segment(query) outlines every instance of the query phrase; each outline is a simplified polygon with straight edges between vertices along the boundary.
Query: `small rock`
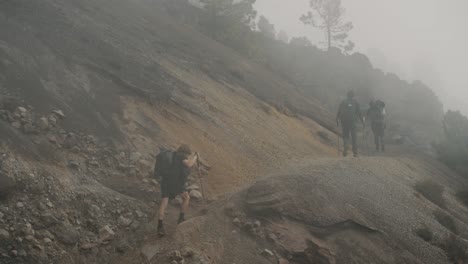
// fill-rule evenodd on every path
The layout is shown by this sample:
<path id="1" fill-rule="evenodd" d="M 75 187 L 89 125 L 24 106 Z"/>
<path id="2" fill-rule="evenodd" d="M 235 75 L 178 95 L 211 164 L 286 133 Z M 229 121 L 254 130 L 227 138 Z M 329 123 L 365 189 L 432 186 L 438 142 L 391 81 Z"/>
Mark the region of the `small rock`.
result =
<path id="1" fill-rule="evenodd" d="M 18 256 L 21 257 L 26 257 L 27 255 L 26 251 L 22 249 L 18 251 Z"/>
<path id="2" fill-rule="evenodd" d="M 57 240 L 66 245 L 70 245 L 70 246 L 74 245 L 78 242 L 79 238 L 79 234 L 77 230 L 73 227 L 71 226 L 62 225 L 57 228 L 57 229 L 55 233 Z"/>
<path id="3" fill-rule="evenodd" d="M 178 250 L 174 250 L 176 251 L 173 251 L 171 255 L 171 259 L 178 262 L 183 260 L 184 259 L 180 251 Z"/>
<path id="4" fill-rule="evenodd" d="M 259 228 L 261 226 L 261 222 L 258 220 L 257 219 L 254 223 L 254 226 L 255 228 Z"/>
<path id="5" fill-rule="evenodd" d="M 26 224 L 21 224 L 18 229 L 21 235 L 28 236 L 32 236 L 36 233 L 35 232 L 33 229 L 31 224 L 29 223 L 24 223 Z"/>
<path id="6" fill-rule="evenodd" d="M 142 155 L 141 153 L 137 152 L 132 152 L 130 155 L 130 161 L 134 163 L 141 159 Z"/>
<path id="7" fill-rule="evenodd" d="M 50 135 L 47 137 L 49 141 L 50 142 L 54 144 L 58 143 L 57 142 L 57 137 L 53 135 Z"/>
<path id="8" fill-rule="evenodd" d="M 271 250 L 265 249 L 262 251 L 262 255 L 269 257 L 273 257 L 275 255 Z"/>
<path id="9" fill-rule="evenodd" d="M 254 225 L 250 222 L 246 222 L 243 226 L 244 229 L 248 231 L 250 231 L 254 229 Z"/>
<path id="10" fill-rule="evenodd" d="M 100 165 L 98 161 L 94 160 L 90 160 L 89 162 L 88 160 L 88 165 L 91 166 L 95 167 L 99 167 L 99 165 Z"/>
<path id="11" fill-rule="evenodd" d="M 21 122 L 17 121 L 15 121 L 11 123 L 11 125 L 13 128 L 20 129 L 22 127 Z"/>
<path id="12" fill-rule="evenodd" d="M 150 182 L 156 186 L 160 185 L 159 184 L 157 180 L 153 179 L 149 180 L 152 181 Z"/>
<path id="13" fill-rule="evenodd" d="M 48 119 L 49 126 L 55 127 L 57 124 L 57 119 L 54 115 L 50 115 Z"/>
<path id="14" fill-rule="evenodd" d="M 57 115 L 59 117 L 63 119 L 64 117 L 65 119 L 65 115 L 62 110 L 53 110 L 52 113 Z"/>
<path id="15" fill-rule="evenodd" d="M 53 208 L 54 207 L 52 203 L 49 201 L 45 204 L 50 208 Z"/>
<path id="16" fill-rule="evenodd" d="M 21 106 L 17 108 L 20 113 L 22 114 L 27 113 L 27 109 L 23 107 L 22 108 Z"/>
<path id="17" fill-rule="evenodd" d="M 68 162 L 68 166 L 73 169 L 79 169 L 80 166 L 78 162 L 74 160 L 72 160 Z"/>
<path id="18" fill-rule="evenodd" d="M 92 204 L 89 208 L 88 212 L 90 216 L 94 218 L 98 218 L 101 214 L 101 211 L 100 207 L 94 204 Z"/>
<path id="19" fill-rule="evenodd" d="M 191 197 L 197 200 L 201 200 L 203 197 L 202 193 L 196 190 L 191 190 L 190 193 L 190 197 Z"/>
<path id="20" fill-rule="evenodd" d="M 188 191 L 196 190 L 198 190 L 201 188 L 197 185 L 193 184 L 189 186 L 186 188 Z"/>
<path id="21" fill-rule="evenodd" d="M 117 242 L 116 247 L 117 252 L 122 253 L 124 253 L 131 249 L 131 247 L 128 242 L 127 240 L 123 239 L 122 239 Z"/>
<path id="22" fill-rule="evenodd" d="M 0 220 L 3 219 L 4 215 L 1 211 L 0 214 Z"/>
<path id="23" fill-rule="evenodd" d="M 18 251 L 17 250 L 13 250 L 10 252 L 11 256 L 16 257 L 18 256 Z"/>
<path id="24" fill-rule="evenodd" d="M 152 163 L 146 160 L 142 159 L 138 161 L 138 166 L 141 170 L 146 171 L 150 171 L 152 169 L 153 165 Z"/>
<path id="25" fill-rule="evenodd" d="M 44 249 L 44 247 L 43 246 L 36 243 L 36 244 L 33 245 L 33 248 L 38 249 L 38 250 L 43 251 Z"/>
<path id="26" fill-rule="evenodd" d="M 140 218 L 144 217 L 144 213 L 139 210 L 135 210 L 135 214 L 136 214 L 138 218 Z"/>
<path id="27" fill-rule="evenodd" d="M 183 257 L 188 258 L 192 258 L 195 254 L 194 250 L 193 249 L 189 247 L 185 247 L 182 251 L 182 253 L 181 251 Z"/>
<path id="28" fill-rule="evenodd" d="M 130 225 L 130 229 L 132 230 L 135 230 L 139 228 L 139 222 L 137 221 L 132 221 L 134 222 Z"/>
<path id="29" fill-rule="evenodd" d="M 101 240 L 102 241 L 109 241 L 113 239 L 115 235 L 114 231 L 108 226 L 105 226 L 99 230 L 99 237 Z"/>
<path id="30" fill-rule="evenodd" d="M 0 239 L 5 240 L 10 238 L 10 235 L 8 231 L 4 229 L 0 229 Z"/>
<path id="31" fill-rule="evenodd" d="M 28 123 L 26 123 L 23 127 L 24 132 L 27 134 L 31 134 L 36 132 L 35 128 L 32 124 Z"/>
<path id="32" fill-rule="evenodd" d="M 46 238 L 43 239 L 44 243 L 48 244 L 52 243 L 52 240 L 51 239 L 46 237 Z"/>
<path id="33" fill-rule="evenodd" d="M 38 206 L 41 211 L 43 211 L 47 210 L 47 209 L 46 205 L 41 202 L 39 202 Z"/>
<path id="34" fill-rule="evenodd" d="M 270 242 L 276 243 L 278 238 L 277 237 L 275 234 L 271 233 L 267 235 L 267 237 Z"/>
<path id="35" fill-rule="evenodd" d="M 131 225 L 132 221 L 132 220 L 123 216 L 120 216 L 118 220 L 119 225 L 121 225 L 127 227 Z"/>
<path id="36" fill-rule="evenodd" d="M 56 225 L 60 222 L 56 217 L 49 213 L 44 213 L 40 215 L 41 223 L 41 227 L 46 228 Z"/>
<path id="37" fill-rule="evenodd" d="M 89 250 L 93 248 L 94 246 L 95 248 L 95 245 L 91 243 L 84 243 L 80 245 L 80 248 L 83 250 Z"/>
<path id="38" fill-rule="evenodd" d="M 47 118 L 46 117 L 42 117 L 38 120 L 37 125 L 41 130 L 47 130 L 49 126 L 49 122 Z"/>
<path id="39" fill-rule="evenodd" d="M 278 264 L 289 264 L 289 261 L 287 259 L 281 258 L 279 259 L 278 260 Z"/>
<path id="40" fill-rule="evenodd" d="M 233 220 L 233 224 L 238 227 L 241 227 L 242 224 L 240 220 L 238 219 L 240 218 L 234 218 Z"/>

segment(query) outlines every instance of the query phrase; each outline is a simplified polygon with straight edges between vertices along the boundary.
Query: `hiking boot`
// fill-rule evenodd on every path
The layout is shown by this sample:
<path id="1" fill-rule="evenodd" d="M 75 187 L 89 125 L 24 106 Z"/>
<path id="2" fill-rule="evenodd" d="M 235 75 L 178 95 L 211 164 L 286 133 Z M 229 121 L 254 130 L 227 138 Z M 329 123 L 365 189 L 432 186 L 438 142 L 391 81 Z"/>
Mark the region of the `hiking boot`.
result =
<path id="1" fill-rule="evenodd" d="M 162 227 L 158 227 L 158 236 L 160 237 L 164 237 L 166 235 L 166 231 L 164 227 L 165 226 L 160 226 Z"/>
<path id="2" fill-rule="evenodd" d="M 157 233 L 159 237 L 164 237 L 166 235 L 166 231 L 163 225 L 161 223 L 159 226 L 158 224 L 158 229 Z"/>
<path id="3" fill-rule="evenodd" d="M 180 224 L 185 221 L 185 218 L 183 214 L 182 213 L 179 217 L 177 224 Z"/>

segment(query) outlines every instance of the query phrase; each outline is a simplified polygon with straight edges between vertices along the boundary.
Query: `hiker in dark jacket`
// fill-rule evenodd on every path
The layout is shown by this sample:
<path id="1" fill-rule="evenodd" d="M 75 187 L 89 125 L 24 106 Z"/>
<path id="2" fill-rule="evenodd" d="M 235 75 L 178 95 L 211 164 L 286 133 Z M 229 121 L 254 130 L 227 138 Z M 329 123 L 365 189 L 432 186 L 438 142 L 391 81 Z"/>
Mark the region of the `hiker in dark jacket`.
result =
<path id="1" fill-rule="evenodd" d="M 198 157 L 197 152 L 193 157 L 189 145 L 181 145 L 172 155 L 172 160 L 167 175 L 162 175 L 160 184 L 162 199 L 159 211 L 158 230 L 158 235 L 163 236 L 166 234 L 163 222 L 165 211 L 169 201 L 179 196 L 182 198 L 182 201 L 178 223 L 179 224 L 185 220 L 185 214 L 188 209 L 190 198 L 188 191 L 184 188 L 191 169 L 197 161 Z"/>
<path id="2" fill-rule="evenodd" d="M 342 129 L 343 135 L 342 133 L 344 145 L 343 156 L 347 156 L 349 145 L 349 139 L 351 136 L 352 146 L 352 150 L 355 158 L 358 156 L 358 151 L 356 129 L 356 122 L 359 121 L 364 123 L 359 104 L 355 99 L 353 90 L 347 93 L 347 98 L 341 102 L 337 115 L 337 120 L 338 126 L 341 122 Z"/>
<path id="3" fill-rule="evenodd" d="M 371 126 L 374 136 L 375 147 L 377 152 L 381 151 L 384 152 L 385 150 L 384 138 L 384 134 L 386 126 L 386 117 L 385 104 L 382 100 L 378 100 L 370 103 L 370 107 L 367 113 L 367 119 L 371 121 Z"/>

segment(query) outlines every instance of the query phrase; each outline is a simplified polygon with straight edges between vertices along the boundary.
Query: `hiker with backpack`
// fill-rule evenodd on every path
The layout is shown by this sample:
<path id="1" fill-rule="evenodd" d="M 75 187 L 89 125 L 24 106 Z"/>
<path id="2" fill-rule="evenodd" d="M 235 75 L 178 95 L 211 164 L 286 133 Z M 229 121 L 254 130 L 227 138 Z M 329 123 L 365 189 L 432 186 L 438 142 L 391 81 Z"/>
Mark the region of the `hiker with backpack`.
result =
<path id="1" fill-rule="evenodd" d="M 374 140 L 377 153 L 378 151 L 385 152 L 384 135 L 386 124 L 386 116 L 385 103 L 380 100 L 374 101 L 376 102 L 371 101 L 369 110 L 367 112 L 367 119 L 371 121 L 371 126 L 374 136 Z"/>
<path id="2" fill-rule="evenodd" d="M 196 152 L 193 156 L 189 145 L 182 144 L 176 151 L 165 150 L 161 150 L 156 159 L 155 171 L 154 172 L 156 177 L 160 177 L 161 196 L 162 198 L 161 204 L 159 209 L 158 228 L 158 235 L 163 236 L 166 234 L 163 222 L 166 209 L 169 201 L 179 196 L 182 198 L 178 223 L 179 224 L 185 220 L 185 214 L 187 211 L 189 206 L 190 196 L 188 192 L 185 188 L 186 182 L 192 168 L 196 163 L 198 159 L 198 155 Z"/>
<path id="3" fill-rule="evenodd" d="M 352 149 L 354 157 L 358 157 L 357 135 L 356 130 L 356 122 L 359 121 L 364 125 L 364 120 L 362 116 L 359 104 L 354 97 L 355 96 L 353 91 L 349 91 L 347 94 L 347 98 L 340 103 L 339 108 L 337 115 L 337 124 L 342 126 L 342 134 L 344 146 L 343 155 L 345 157 L 347 156 L 349 145 L 349 140 L 351 136 Z"/>

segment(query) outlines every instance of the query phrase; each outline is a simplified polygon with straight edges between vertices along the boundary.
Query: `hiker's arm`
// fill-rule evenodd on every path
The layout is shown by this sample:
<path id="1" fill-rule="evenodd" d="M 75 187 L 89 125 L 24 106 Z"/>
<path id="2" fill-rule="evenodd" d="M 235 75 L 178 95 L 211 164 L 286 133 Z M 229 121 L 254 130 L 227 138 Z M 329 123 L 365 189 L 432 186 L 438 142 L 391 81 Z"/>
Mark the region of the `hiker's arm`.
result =
<path id="1" fill-rule="evenodd" d="M 356 103 L 356 110 L 357 114 L 361 121 L 364 126 L 365 122 L 363 116 L 361 112 L 360 107 L 358 103 Z"/>
<path id="2" fill-rule="evenodd" d="M 341 116 L 342 108 L 342 104 L 340 104 L 337 114 L 336 119 L 337 124 L 339 127 L 339 123 Z"/>
<path id="3" fill-rule="evenodd" d="M 188 168 L 194 167 L 193 166 L 196 162 L 198 157 L 199 156 L 195 155 L 194 156 L 190 158 L 190 157 L 184 160 L 183 159 L 183 164 Z"/>

